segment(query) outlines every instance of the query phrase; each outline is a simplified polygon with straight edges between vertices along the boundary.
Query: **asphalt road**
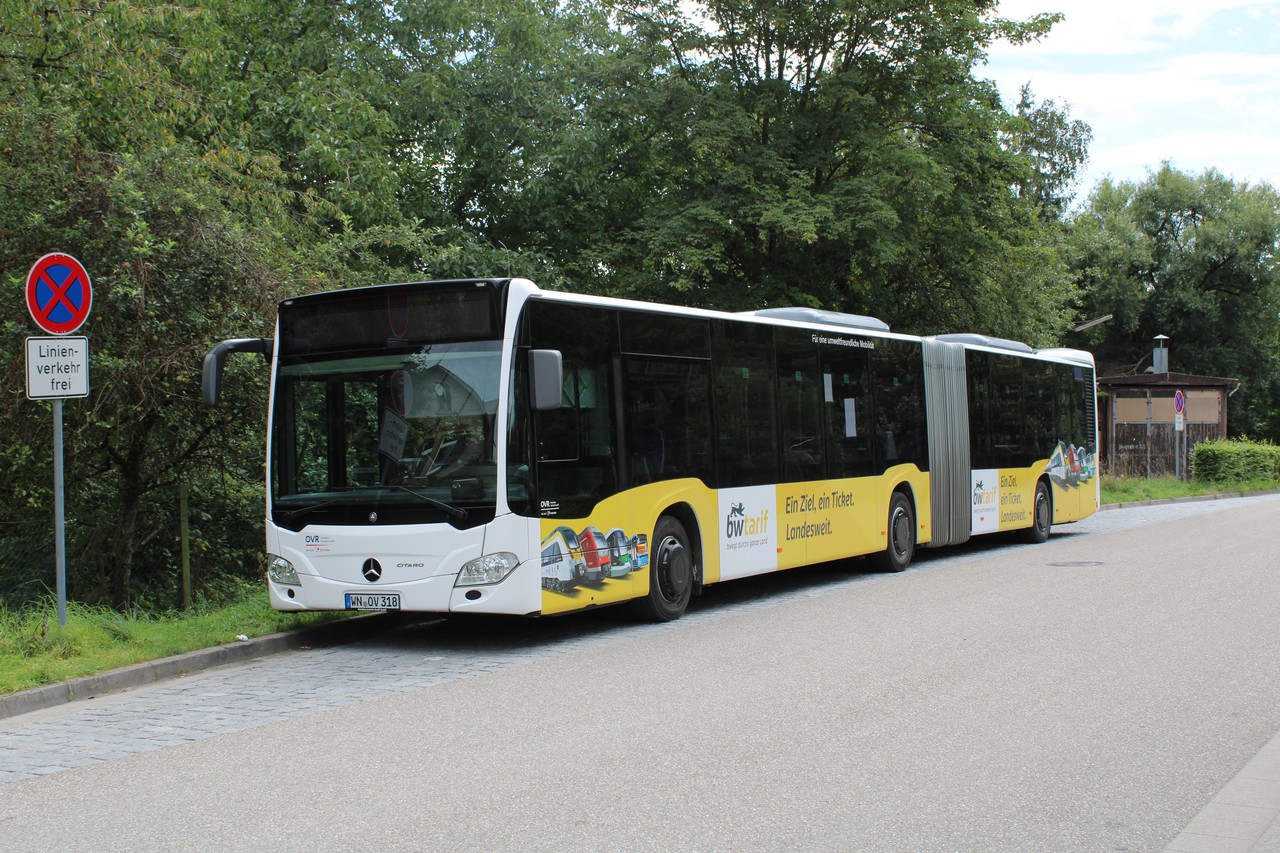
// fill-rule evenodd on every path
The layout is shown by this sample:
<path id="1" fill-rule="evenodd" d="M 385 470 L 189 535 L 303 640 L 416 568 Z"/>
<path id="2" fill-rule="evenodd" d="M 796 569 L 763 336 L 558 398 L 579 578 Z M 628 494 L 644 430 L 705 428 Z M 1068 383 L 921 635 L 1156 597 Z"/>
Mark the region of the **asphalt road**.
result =
<path id="1" fill-rule="evenodd" d="M 351 647 L 298 652 L 0 722 L 0 847 L 9 850 L 317 850 L 1162 850 L 1280 729 L 1280 557 L 1274 542 L 1280 499 L 1114 511 L 1062 529 L 1041 546 L 984 545 L 924 552 L 902 576 L 860 575 L 857 567 L 828 567 L 714 588 L 684 620 L 664 626 L 633 626 L 617 611 L 538 621 L 469 621 L 408 627 Z"/>

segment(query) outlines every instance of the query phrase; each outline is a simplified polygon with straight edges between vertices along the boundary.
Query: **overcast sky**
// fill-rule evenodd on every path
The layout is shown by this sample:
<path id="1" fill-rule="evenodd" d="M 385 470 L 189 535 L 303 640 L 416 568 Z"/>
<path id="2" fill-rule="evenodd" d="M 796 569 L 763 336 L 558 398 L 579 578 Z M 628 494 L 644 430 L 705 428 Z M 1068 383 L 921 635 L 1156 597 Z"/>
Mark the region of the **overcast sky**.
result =
<path id="1" fill-rule="evenodd" d="M 1081 199 L 1102 179 L 1140 181 L 1167 159 L 1179 170 L 1197 175 L 1210 166 L 1239 181 L 1280 186 L 1280 0 L 1001 0 L 999 15 L 1022 20 L 1040 12 L 1063 12 L 1066 16 L 1043 41 L 1016 47 L 993 45 L 988 66 L 975 69 L 975 75 L 997 81 L 1007 108 L 1016 106 L 1019 86 L 1029 81 L 1037 100 L 1052 99 L 1068 106 L 1072 118 L 1084 120 L 1094 131 L 1089 163 L 1076 191 Z"/>

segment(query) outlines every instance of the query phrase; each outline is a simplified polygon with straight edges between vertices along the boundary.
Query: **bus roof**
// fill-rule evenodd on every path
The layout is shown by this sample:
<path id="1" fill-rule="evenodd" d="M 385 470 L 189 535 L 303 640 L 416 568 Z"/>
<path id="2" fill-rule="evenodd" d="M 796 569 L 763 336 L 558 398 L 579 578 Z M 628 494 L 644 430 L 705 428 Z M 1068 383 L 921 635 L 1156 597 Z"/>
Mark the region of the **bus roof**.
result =
<path id="1" fill-rule="evenodd" d="M 771 325 L 789 325 L 807 328 L 824 327 L 834 332 L 846 333 L 854 329 L 874 337 L 921 341 L 930 338 L 941 341 L 1013 352 L 1094 367 L 1094 356 L 1086 351 L 1068 348 L 1051 348 L 1035 349 L 1022 342 L 971 333 L 954 333 L 931 336 L 921 336 L 892 332 L 887 324 L 874 317 L 797 306 L 769 308 L 738 312 L 646 302 L 640 300 L 547 290 L 526 279 L 513 279 L 528 289 L 529 295 L 563 301 L 633 310 L 683 314 L 689 316 L 762 322 Z"/>

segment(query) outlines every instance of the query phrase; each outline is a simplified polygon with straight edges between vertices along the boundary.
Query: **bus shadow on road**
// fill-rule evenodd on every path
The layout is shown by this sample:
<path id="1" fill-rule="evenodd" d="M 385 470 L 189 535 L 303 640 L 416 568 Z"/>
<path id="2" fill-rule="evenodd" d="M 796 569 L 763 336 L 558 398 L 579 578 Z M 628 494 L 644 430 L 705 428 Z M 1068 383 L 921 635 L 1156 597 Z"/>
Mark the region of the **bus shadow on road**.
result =
<path id="1" fill-rule="evenodd" d="M 476 614 L 453 614 L 405 613 L 385 616 L 387 628 L 362 642 L 402 651 L 418 647 L 424 655 L 436 651 L 505 654 L 517 651 L 548 651 L 558 645 L 593 639 L 623 639 L 626 635 L 681 625 L 680 621 L 658 624 L 641 621 L 625 603 L 598 606 L 561 615 L 533 618 Z M 1025 550 L 1029 556 L 1045 546 L 1020 544 L 1016 534 L 995 534 L 936 549 L 918 548 L 912 566 L 899 575 L 878 573 L 866 557 L 851 558 L 722 582 L 707 587 L 691 601 L 685 619 L 729 613 L 744 607 L 768 607 L 799 596 L 808 597 L 861 582 L 909 578 L 913 571 L 945 568 L 940 563 L 981 558 L 988 554 Z M 1050 541 L 1080 535 L 1055 527 Z"/>

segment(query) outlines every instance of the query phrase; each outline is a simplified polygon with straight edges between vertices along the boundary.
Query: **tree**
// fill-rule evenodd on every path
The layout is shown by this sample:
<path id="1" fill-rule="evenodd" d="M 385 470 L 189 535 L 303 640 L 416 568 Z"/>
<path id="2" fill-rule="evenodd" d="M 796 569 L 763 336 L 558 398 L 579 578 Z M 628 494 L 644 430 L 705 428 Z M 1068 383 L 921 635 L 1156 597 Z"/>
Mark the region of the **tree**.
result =
<path id="1" fill-rule="evenodd" d="M 213 171 L 225 166 L 192 150 L 182 137 L 209 132 L 198 94 L 182 78 L 212 58 L 206 16 L 179 7 L 92 3 L 80 10 L 26 6 L 27 17 L 5 21 L 8 41 L 0 68 L 0 121 L 6 129 L 0 176 L 8 202 L 0 218 L 6 316 L 19 319 L 23 277 L 33 258 L 55 248 L 73 253 L 88 265 L 95 284 L 94 312 L 84 330 L 90 337 L 90 398 L 67 406 L 70 551 L 73 584 L 83 598 L 130 604 L 137 556 L 144 549 L 163 554 L 170 542 L 160 534 L 173 528 L 175 484 L 193 468 L 199 455 L 235 436 L 215 440 L 213 419 L 197 407 L 198 370 L 204 344 L 228 317 L 240 317 L 253 327 L 262 327 L 261 302 L 262 268 L 252 233 L 229 218 Z M 48 429 L 12 383 L 3 401 L 15 429 L 5 438 L 15 449 L 48 446 L 35 438 Z M 44 503 L 45 487 L 28 479 L 47 456 L 28 453 L 10 457 L 16 464 L 7 483 L 34 504 Z M 23 322 L 6 323 L 5 373 L 18 378 Z M 165 561 L 146 560 L 147 575 Z"/>
<path id="2" fill-rule="evenodd" d="M 615 4 L 634 70 L 645 56 L 656 64 L 635 74 L 624 110 L 599 97 L 584 106 L 587 127 L 615 147 L 607 163 L 623 164 L 633 196 L 602 189 L 601 205 L 627 205 L 601 215 L 618 228 L 588 235 L 596 241 L 593 286 L 612 292 L 733 309 L 800 303 L 880 315 L 900 328 L 927 332 L 965 328 L 1049 341 L 1063 325 L 1071 287 L 1056 257 L 1056 235 L 1044 229 L 1012 190 L 1023 154 L 1001 150 L 998 131 L 1007 118 L 991 86 L 974 79 L 971 71 L 993 38 L 1030 39 L 1053 23 L 1050 17 L 1019 24 L 990 17 L 993 4 L 954 3 L 930 4 L 715 0 L 698 5 L 695 18 L 685 4 L 632 1 Z M 992 278 L 1027 254 L 1039 256 L 1037 287 Z M 1012 301 L 1022 310 L 989 312 Z"/>
<path id="3" fill-rule="evenodd" d="M 1142 370 L 1155 334 L 1167 334 L 1172 340 L 1171 366 L 1178 372 L 1240 378 L 1243 385 L 1231 398 L 1229 424 L 1233 433 L 1280 438 L 1280 273 L 1275 258 L 1280 239 L 1280 197 L 1271 185 L 1238 183 L 1211 169 L 1194 178 L 1166 165 L 1139 183 L 1103 181 L 1071 224 L 1072 265 L 1081 284 L 1083 317 L 1113 314 L 1114 320 L 1082 333 L 1102 364 L 1122 373 Z"/>
<path id="4" fill-rule="evenodd" d="M 254 519 L 260 508 L 263 384 L 251 380 L 230 389 L 226 409 L 210 413 L 199 404 L 199 369 L 208 346 L 222 337 L 269 333 L 279 297 L 373 272 L 379 279 L 404 274 L 403 258 L 429 259 L 431 236 L 399 216 L 392 158 L 386 146 L 360 144 L 386 128 L 385 102 L 354 88 L 355 67 L 305 53 L 322 46 L 343 60 L 354 51 L 339 39 L 299 40 L 337 4 L 284 3 L 264 20 L 254 5 L 227 0 L 200 6 L 133 0 L 78 6 L 9 4 L 0 20 L 0 124 L 5 130 L 0 172 L 7 202 L 0 214 L 0 258 L 8 344 L 0 355 L 7 376 L 5 485 L 18 500 L 9 517 L 46 502 L 41 466 L 47 429 L 21 390 L 22 280 L 33 259 L 54 248 L 70 252 L 87 264 L 94 279 L 96 307 L 84 331 L 90 336 L 91 397 L 67 407 L 70 553 L 73 590 L 80 598 L 128 606 L 141 598 L 161 605 L 172 581 L 176 483 L 184 479 L 198 488 L 194 500 Z M 254 571 L 261 540 L 252 526 L 232 525 L 207 537 L 222 542 L 217 569 L 233 575 Z M 338 19 L 360 33 L 370 28 L 349 8 Z M 251 56 L 275 57 L 269 72 L 253 64 Z M 306 122 L 300 113 L 306 109 L 327 121 Z"/>
<path id="5" fill-rule="evenodd" d="M 1006 149 L 1024 156 L 1030 173 L 1015 186 L 1019 195 L 1030 198 L 1041 206 L 1047 216 L 1056 220 L 1064 216 L 1067 206 L 1074 197 L 1074 186 L 1080 169 L 1088 160 L 1088 146 L 1092 139 L 1092 130 L 1085 122 L 1071 119 L 1067 108 L 1061 108 L 1050 98 L 1037 104 L 1028 83 L 1021 87 L 1015 116 L 1011 118 L 1004 135 Z"/>

